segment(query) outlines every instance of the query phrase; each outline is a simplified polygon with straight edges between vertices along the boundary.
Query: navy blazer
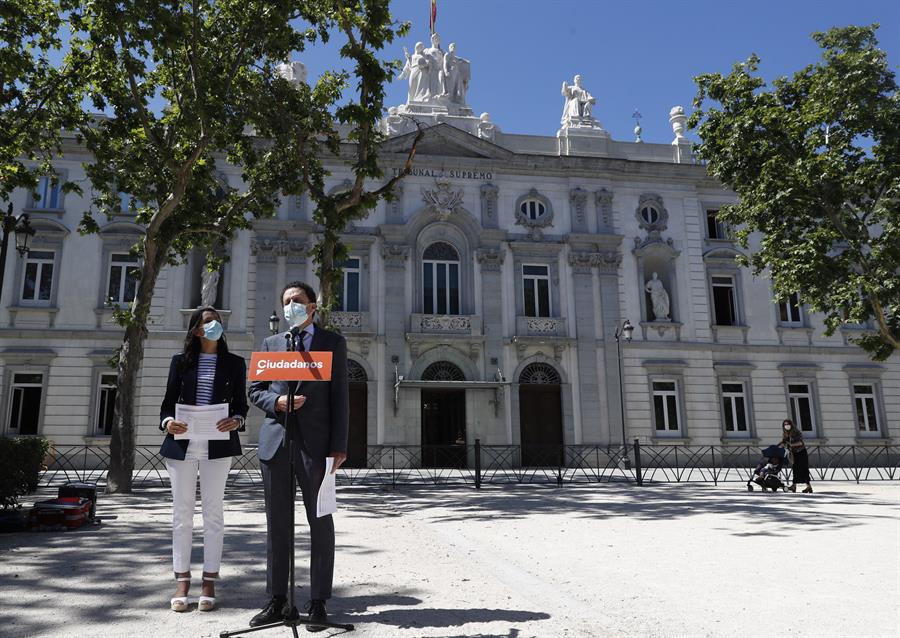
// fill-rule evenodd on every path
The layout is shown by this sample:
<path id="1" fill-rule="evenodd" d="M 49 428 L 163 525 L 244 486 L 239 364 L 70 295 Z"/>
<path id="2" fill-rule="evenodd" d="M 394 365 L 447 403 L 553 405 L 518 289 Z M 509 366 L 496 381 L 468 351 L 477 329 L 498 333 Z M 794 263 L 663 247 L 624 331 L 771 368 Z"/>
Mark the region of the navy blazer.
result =
<path id="1" fill-rule="evenodd" d="M 305 381 L 298 383 L 294 394 L 307 396 L 304 405 L 294 413 L 298 426 L 297 431 L 300 448 L 314 459 L 322 460 L 332 452 L 346 452 L 349 426 L 349 401 L 347 367 L 347 349 L 345 337 L 315 325 L 310 347 L 311 351 L 333 351 L 332 368 L 332 377 L 330 381 Z M 270 460 L 281 446 L 284 435 L 285 412 L 276 412 L 275 405 L 279 396 L 288 394 L 289 384 L 297 383 L 292 381 L 252 381 L 249 386 L 250 401 L 266 413 L 259 435 L 258 456 L 262 461 Z M 285 352 L 286 348 L 285 332 L 264 339 L 261 351 Z"/>
<path id="2" fill-rule="evenodd" d="M 229 416 L 237 416 L 246 417 L 248 410 L 246 390 L 246 364 L 243 358 L 235 354 L 218 354 L 211 403 L 229 403 Z M 171 361 L 165 396 L 161 405 L 160 423 L 167 417 L 175 417 L 176 403 L 194 405 L 196 401 L 197 379 L 198 367 L 196 363 L 186 370 L 182 370 L 183 354 L 175 354 Z M 238 456 L 242 453 L 238 431 L 231 431 L 229 440 L 209 440 L 208 454 L 210 459 Z M 164 457 L 177 460 L 184 460 L 189 441 L 188 439 L 175 440 L 171 433 L 167 433 L 160 449 L 160 454 Z"/>

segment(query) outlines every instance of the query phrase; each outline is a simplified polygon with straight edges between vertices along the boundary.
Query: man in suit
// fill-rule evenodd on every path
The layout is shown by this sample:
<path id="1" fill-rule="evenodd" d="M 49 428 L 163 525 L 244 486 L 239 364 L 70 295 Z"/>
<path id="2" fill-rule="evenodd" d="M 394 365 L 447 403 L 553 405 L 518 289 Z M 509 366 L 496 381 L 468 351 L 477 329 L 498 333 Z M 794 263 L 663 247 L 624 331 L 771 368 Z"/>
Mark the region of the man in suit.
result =
<path id="1" fill-rule="evenodd" d="M 289 383 L 296 385 L 291 425 L 294 438 L 294 463 L 295 477 L 301 488 L 311 535 L 311 599 L 306 608 L 310 622 L 327 622 L 326 601 L 331 595 L 334 559 L 334 528 L 331 514 L 317 519 L 316 506 L 318 491 L 324 477 L 326 456 L 334 456 L 334 471 L 346 460 L 348 432 L 348 390 L 346 341 L 342 336 L 314 325 L 316 292 L 306 283 L 295 281 L 286 285 L 281 296 L 290 332 L 277 334 L 264 340 L 261 351 L 286 351 L 291 342 L 296 350 L 333 352 L 331 381 L 276 382 L 256 381 L 249 384 L 250 401 L 266 413 L 259 437 L 258 452 L 264 485 L 267 523 L 267 594 L 271 597 L 268 603 L 250 622 L 251 627 L 282 621 L 290 610 L 286 605 L 292 529 L 290 523 L 296 486 L 290 471 L 288 448 L 283 446 L 287 410 Z M 320 631 L 326 627 L 308 625 L 309 631 Z"/>

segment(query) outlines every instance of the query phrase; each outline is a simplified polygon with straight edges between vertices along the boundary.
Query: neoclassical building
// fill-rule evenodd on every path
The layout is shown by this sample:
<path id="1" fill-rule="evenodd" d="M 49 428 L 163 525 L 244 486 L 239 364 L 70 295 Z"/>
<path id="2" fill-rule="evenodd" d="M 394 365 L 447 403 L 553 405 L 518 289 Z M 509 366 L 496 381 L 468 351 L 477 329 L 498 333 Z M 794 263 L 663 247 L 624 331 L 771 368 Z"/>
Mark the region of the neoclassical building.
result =
<path id="1" fill-rule="evenodd" d="M 411 84 L 408 103 L 388 110 L 380 159 L 387 175 L 401 169 L 414 138 L 416 122 L 427 128 L 410 175 L 401 182 L 395 201 L 382 203 L 367 219 L 347 228 L 344 237 L 350 248 L 336 321 L 349 343 L 351 386 L 351 462 L 361 466 L 378 445 L 451 446 L 459 442 L 524 446 L 523 463 L 542 462 L 531 450 L 558 444 L 620 445 L 624 435 L 647 444 L 748 445 L 780 439 L 780 420 L 791 416 L 811 441 L 823 444 L 882 445 L 890 441 L 900 417 L 900 365 L 896 356 L 877 364 L 849 341 L 868 326 L 849 326 L 827 338 L 820 316 L 807 312 L 800 299 L 775 300 L 770 282 L 735 264 L 740 249 L 717 218 L 717 209 L 736 199 L 693 161 L 680 106 L 669 113 L 675 139 L 669 144 L 614 141 L 595 117 L 596 101 L 580 81 L 562 85 L 563 114 L 556 137 L 507 134 L 485 114 L 476 116 L 466 102 L 471 63 L 435 45 L 418 53 L 402 77 Z M 14 209 L 27 212 L 37 232 L 25 257 L 9 251 L 0 306 L 0 360 L 3 382 L 0 409 L 4 434 L 42 434 L 61 444 L 107 444 L 116 376 L 106 363 L 123 336 L 112 320 L 112 305 L 133 299 L 135 263 L 127 251 L 143 230 L 126 213 L 105 224 L 98 235 L 82 236 L 75 229 L 88 203 L 43 179 L 39 195 L 17 192 Z M 286 198 L 275 218 L 258 222 L 229 246 L 230 260 L 213 283 L 204 278 L 204 255 L 193 254 L 184 266 L 167 268 L 159 278 L 138 398 L 141 445 L 158 443 L 157 418 L 170 356 L 180 348 L 188 316 L 206 294 L 222 309 L 232 350 L 247 354 L 269 334 L 269 316 L 280 309 L 279 290 L 288 279 L 316 282 L 308 252 L 318 238 L 308 198 Z M 83 153 L 73 142 L 57 165 L 64 178 L 84 182 Z M 332 189 L 345 189 L 351 175 L 346 165 L 332 164 Z M 420 457 L 425 466 L 449 462 L 436 447 Z M 634 326 L 633 340 L 617 342 L 615 336 L 626 319 Z M 253 409 L 245 442 L 252 444 L 262 415 Z M 222 178 L 239 187 L 239 170 L 225 170 Z"/>

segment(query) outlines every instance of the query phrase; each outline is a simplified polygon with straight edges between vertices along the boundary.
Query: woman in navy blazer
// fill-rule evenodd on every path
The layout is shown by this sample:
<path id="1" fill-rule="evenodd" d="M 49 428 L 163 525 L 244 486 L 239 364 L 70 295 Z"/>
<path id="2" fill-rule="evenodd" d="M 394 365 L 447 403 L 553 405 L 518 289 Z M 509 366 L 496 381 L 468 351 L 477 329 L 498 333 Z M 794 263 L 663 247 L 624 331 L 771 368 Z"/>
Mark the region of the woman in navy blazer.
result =
<path id="1" fill-rule="evenodd" d="M 188 592 L 190 585 L 190 563 L 197 476 L 200 476 L 204 542 L 204 561 L 202 587 L 198 607 L 201 612 L 215 608 L 214 582 L 218 577 L 224 538 L 223 502 L 225 485 L 231 465 L 231 457 L 241 455 L 241 447 L 238 432 L 244 430 L 244 421 L 248 408 L 246 389 L 246 365 L 243 358 L 229 352 L 219 314 L 213 307 L 201 307 L 192 313 L 182 352 L 173 356 L 160 415 L 160 430 L 167 432 L 160 449 L 169 473 L 173 497 L 173 566 L 177 583 L 176 593 L 170 602 L 171 610 L 180 612 L 188 609 Z M 190 434 L 187 423 L 176 420 L 176 407 L 178 403 L 192 405 L 228 404 L 228 416 L 217 423 L 217 430 L 230 433 L 227 440 L 174 439 L 176 434 Z"/>

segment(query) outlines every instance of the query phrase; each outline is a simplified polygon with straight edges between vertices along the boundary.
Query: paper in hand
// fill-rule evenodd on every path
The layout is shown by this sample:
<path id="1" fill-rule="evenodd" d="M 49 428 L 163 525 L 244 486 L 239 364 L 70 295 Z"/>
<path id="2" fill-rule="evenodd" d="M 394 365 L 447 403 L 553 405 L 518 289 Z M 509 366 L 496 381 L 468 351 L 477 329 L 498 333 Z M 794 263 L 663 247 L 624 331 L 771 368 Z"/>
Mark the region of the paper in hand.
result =
<path id="1" fill-rule="evenodd" d="M 336 502 L 336 473 L 331 472 L 334 465 L 334 457 L 326 457 L 325 470 L 325 475 L 318 492 L 317 505 L 317 517 L 321 517 L 335 513 L 337 509 Z"/>

